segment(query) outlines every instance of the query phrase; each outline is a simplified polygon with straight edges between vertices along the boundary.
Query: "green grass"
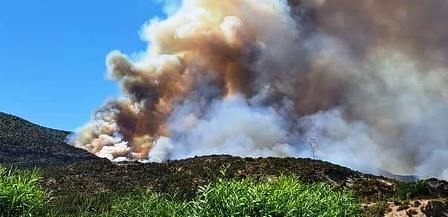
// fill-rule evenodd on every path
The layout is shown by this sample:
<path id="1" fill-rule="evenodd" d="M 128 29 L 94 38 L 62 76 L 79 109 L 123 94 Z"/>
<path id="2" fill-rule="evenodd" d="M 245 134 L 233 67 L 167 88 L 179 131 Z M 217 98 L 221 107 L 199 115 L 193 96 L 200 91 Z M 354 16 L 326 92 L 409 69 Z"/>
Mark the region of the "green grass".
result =
<path id="1" fill-rule="evenodd" d="M 126 197 L 117 198 L 114 202 L 110 211 L 102 213 L 100 216 L 105 217 L 119 216 L 128 217 L 143 217 L 141 216 L 168 217 L 181 216 L 183 217 L 192 216 L 193 207 L 192 206 L 193 202 L 180 202 L 173 200 L 169 195 L 164 195 L 156 194 L 150 191 L 146 191 L 127 195 Z"/>
<path id="2" fill-rule="evenodd" d="M 239 181 L 220 180 L 216 183 L 201 189 L 198 198 L 193 203 L 193 212 L 194 216 L 323 216 L 356 216 L 359 212 L 360 205 L 355 196 L 349 192 L 343 192 L 335 189 L 326 184 L 321 183 L 317 184 L 303 184 L 298 178 L 291 176 L 281 176 L 280 178 L 272 179 L 261 183 L 250 179 Z"/>
<path id="3" fill-rule="evenodd" d="M 126 195 L 115 194 L 107 196 L 110 200 L 91 199 L 90 202 L 86 200 L 80 204 L 79 209 L 75 212 L 65 216 L 100 216 L 104 217 L 115 216 L 127 216 L 131 217 L 144 216 L 167 217 L 176 216 L 183 217 L 187 216 L 198 217 L 257 216 L 320 216 L 324 217 L 351 216 L 358 216 L 360 212 L 360 204 L 352 193 L 337 190 L 325 184 L 304 184 L 295 177 L 289 176 L 280 177 L 262 182 L 250 179 L 246 179 L 238 181 L 221 179 L 217 182 L 201 188 L 196 198 L 191 201 L 177 201 L 167 194 L 156 194 L 150 191 L 143 191 L 124 194 Z M 98 208 L 98 201 L 103 201 L 103 208 Z M 52 214 L 54 216 L 64 216 L 62 212 Z M 100 194 L 99 198 L 105 196 Z"/>
<path id="4" fill-rule="evenodd" d="M 0 165 L 0 216 L 5 217 L 38 216 L 42 216 L 46 212 L 47 202 L 47 198 L 45 193 L 39 186 L 38 182 L 40 179 L 40 172 L 36 170 L 28 171 L 20 171 L 12 169 L 8 169 Z"/>
<path id="5" fill-rule="evenodd" d="M 195 198 L 189 201 L 179 201 L 167 194 L 157 194 L 148 190 L 124 193 L 116 192 L 101 193 L 96 195 L 84 194 L 67 195 L 62 198 L 55 198 L 49 201 L 50 195 L 39 187 L 40 174 L 37 170 L 29 171 L 22 171 L 7 169 L 0 166 L 0 216 L 8 217 L 35 216 L 52 216 L 56 217 L 71 216 L 113 217 L 117 216 L 136 217 L 144 216 L 153 217 L 191 217 L 266 216 L 278 217 L 283 216 L 305 216 L 309 217 L 316 216 L 329 217 L 356 216 L 360 215 L 360 204 L 353 193 L 339 190 L 322 183 L 314 184 L 304 184 L 296 176 L 282 176 L 275 178 L 253 179 L 249 178 L 241 180 L 222 179 L 201 188 Z"/>

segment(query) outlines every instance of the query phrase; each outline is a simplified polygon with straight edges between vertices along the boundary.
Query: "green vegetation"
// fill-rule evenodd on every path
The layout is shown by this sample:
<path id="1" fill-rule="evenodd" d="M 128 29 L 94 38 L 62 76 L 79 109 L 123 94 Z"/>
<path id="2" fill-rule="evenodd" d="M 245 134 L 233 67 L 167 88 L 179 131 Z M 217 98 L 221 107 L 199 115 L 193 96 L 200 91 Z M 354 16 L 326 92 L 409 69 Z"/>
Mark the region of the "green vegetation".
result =
<path id="1" fill-rule="evenodd" d="M 426 181 L 422 180 L 423 181 L 418 181 L 414 183 L 398 183 L 395 190 L 397 199 L 402 200 L 412 199 L 420 196 L 424 196 L 430 194 L 430 188 Z"/>
<path id="2" fill-rule="evenodd" d="M 198 198 L 193 202 L 194 212 L 194 216 L 356 216 L 360 210 L 360 205 L 356 198 L 352 193 L 339 191 L 328 185 L 323 183 L 313 184 L 304 184 L 296 178 L 291 176 L 282 176 L 279 178 L 273 179 L 263 182 L 257 182 L 250 179 L 246 179 L 241 181 L 229 181 L 221 180 L 216 183 L 201 189 Z"/>
<path id="3" fill-rule="evenodd" d="M 381 217 L 385 215 L 385 212 L 388 207 L 388 205 L 386 202 L 382 201 L 369 206 L 367 206 L 363 208 L 363 215 L 361 216 L 368 217 Z"/>
<path id="4" fill-rule="evenodd" d="M 43 186 L 47 189 L 52 191 L 54 197 L 65 197 L 69 195 L 83 193 L 89 194 L 107 192 L 129 192 L 138 189 L 150 189 L 157 193 L 167 193 L 171 195 L 175 195 L 177 200 L 193 200 L 196 196 L 200 186 L 204 186 L 210 183 L 216 183 L 220 177 L 235 180 L 239 180 L 247 178 L 262 178 L 268 176 L 278 177 L 282 174 L 297 176 L 303 183 L 320 183 L 324 182 L 341 189 L 353 190 L 363 202 L 376 198 L 394 195 L 394 186 L 396 182 L 385 178 L 381 179 L 377 177 L 363 174 L 326 162 L 308 159 L 292 158 L 243 158 L 228 156 L 205 156 L 181 160 L 171 161 L 163 163 L 157 163 L 143 164 L 135 163 L 113 164 L 107 161 L 86 161 L 62 167 L 45 168 Z M 220 173 L 223 167 L 227 167 L 225 175 Z"/>
<path id="5" fill-rule="evenodd" d="M 45 192 L 39 187 L 38 182 L 40 178 L 40 174 L 37 170 L 27 171 L 20 171 L 6 168 L 0 165 L 0 216 L 12 216 L 16 217 L 25 216 L 42 216 L 45 212 L 47 201 Z"/>
<path id="6" fill-rule="evenodd" d="M 214 217 L 219 216 L 326 216 L 330 217 L 345 216 L 357 216 L 360 212 L 360 205 L 354 195 L 349 192 L 343 192 L 335 189 L 325 184 L 304 184 L 294 177 L 290 176 L 283 176 L 262 182 L 251 179 L 246 179 L 238 181 L 221 179 L 217 182 L 201 188 L 195 200 L 181 202 L 165 194 L 156 194 L 150 191 L 145 191 L 130 193 L 123 195 L 118 194 L 112 195 L 106 200 L 98 200 L 105 195 L 85 200 L 80 203 L 76 213 L 70 215 L 75 216 L 128 216 L 132 217 L 143 216 L 159 216 L 163 217 L 180 216 Z M 53 216 L 64 216 L 63 209 Z"/>
<path id="7" fill-rule="evenodd" d="M 297 178 L 293 176 L 281 176 L 277 178 L 252 179 L 248 178 L 242 180 L 220 179 L 214 183 L 201 187 L 196 197 L 189 201 L 180 201 L 166 194 L 157 194 L 151 191 L 143 190 L 136 192 L 118 193 L 103 193 L 95 195 L 75 195 L 68 201 L 59 201 L 55 197 L 50 203 L 49 196 L 39 186 L 40 174 L 37 170 L 29 171 L 22 171 L 7 169 L 0 167 L 0 204 L 1 216 L 102 216 L 106 217 L 113 216 L 161 216 L 195 216 L 199 217 L 218 216 L 341 216 L 357 216 L 360 212 L 360 204 L 352 192 L 340 191 L 324 183 L 312 184 L 304 184 Z M 64 203 L 71 203 L 71 206 L 64 206 Z"/>
<path id="8" fill-rule="evenodd" d="M 395 198 L 399 200 L 408 200 L 418 198 L 448 198 L 448 182 L 443 180 L 439 180 L 432 178 L 433 179 L 420 180 L 416 182 L 409 183 L 405 183 L 401 182 L 397 183 L 395 187 Z"/>

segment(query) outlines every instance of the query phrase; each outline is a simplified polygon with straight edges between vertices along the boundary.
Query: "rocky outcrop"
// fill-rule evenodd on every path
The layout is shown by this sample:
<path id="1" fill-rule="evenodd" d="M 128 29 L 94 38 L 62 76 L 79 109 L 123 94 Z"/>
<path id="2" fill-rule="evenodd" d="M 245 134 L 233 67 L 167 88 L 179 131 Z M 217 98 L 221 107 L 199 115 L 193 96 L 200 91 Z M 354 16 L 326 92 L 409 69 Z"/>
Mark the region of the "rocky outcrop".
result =
<path id="1" fill-rule="evenodd" d="M 426 216 L 433 217 L 448 217 L 448 206 L 447 202 L 439 201 L 429 201 L 426 206 L 422 207 L 422 211 Z"/>

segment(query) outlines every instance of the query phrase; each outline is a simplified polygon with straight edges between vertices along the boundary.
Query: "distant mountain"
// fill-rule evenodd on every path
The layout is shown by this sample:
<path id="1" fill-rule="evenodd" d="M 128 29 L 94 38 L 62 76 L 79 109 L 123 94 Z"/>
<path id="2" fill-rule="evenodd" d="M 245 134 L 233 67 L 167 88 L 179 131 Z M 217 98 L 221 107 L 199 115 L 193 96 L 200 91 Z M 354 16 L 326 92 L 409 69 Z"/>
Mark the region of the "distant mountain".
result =
<path id="1" fill-rule="evenodd" d="M 86 151 L 67 145 L 65 141 L 69 132 L 42 127 L 20 118 L 12 115 L 0 112 L 0 164 L 11 165 L 22 168 L 60 166 L 82 161 L 99 159 Z"/>

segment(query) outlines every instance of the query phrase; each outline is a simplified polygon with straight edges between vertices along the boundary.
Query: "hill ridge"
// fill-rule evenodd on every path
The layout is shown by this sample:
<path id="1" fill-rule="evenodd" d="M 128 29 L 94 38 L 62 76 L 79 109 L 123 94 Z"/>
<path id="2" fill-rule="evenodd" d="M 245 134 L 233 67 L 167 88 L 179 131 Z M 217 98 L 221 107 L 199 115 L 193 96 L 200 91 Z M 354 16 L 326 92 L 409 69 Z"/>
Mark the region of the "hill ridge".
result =
<path id="1" fill-rule="evenodd" d="M 2 164 L 15 166 L 20 168 L 43 167 L 48 167 L 65 165 L 81 161 L 98 159 L 95 156 L 85 151 L 66 144 L 66 137 L 71 133 L 67 131 L 58 130 L 41 126 L 14 115 L 0 112 L 0 163 Z"/>

